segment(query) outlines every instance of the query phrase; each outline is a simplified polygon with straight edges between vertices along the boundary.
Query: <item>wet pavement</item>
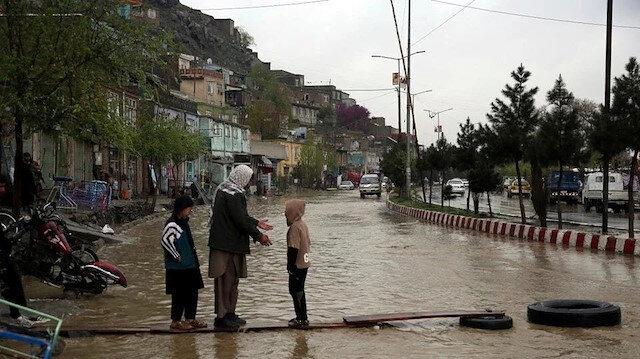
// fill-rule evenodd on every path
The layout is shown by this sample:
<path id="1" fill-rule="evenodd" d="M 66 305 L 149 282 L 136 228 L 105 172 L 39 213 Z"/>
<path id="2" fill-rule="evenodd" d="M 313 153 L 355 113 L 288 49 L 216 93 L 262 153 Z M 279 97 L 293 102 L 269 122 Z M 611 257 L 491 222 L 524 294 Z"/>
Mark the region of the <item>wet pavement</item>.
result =
<path id="1" fill-rule="evenodd" d="M 205 358 L 264 357 L 268 358 L 435 357 L 497 357 L 637 358 L 640 351 L 640 270 L 635 257 L 576 251 L 547 244 L 523 242 L 420 223 L 388 212 L 382 199 L 369 198 L 361 200 L 356 191 L 319 194 L 308 198 L 306 219 L 312 236 L 312 268 L 306 285 L 310 321 L 338 321 L 345 315 L 414 311 L 493 308 L 504 310 L 514 318 L 514 329 L 492 332 L 459 327 L 454 319 L 427 320 L 401 324 L 389 329 L 338 329 L 314 331 L 287 331 L 235 334 L 145 335 L 67 339 L 67 348 L 61 358 Z M 99 255 L 118 264 L 128 276 L 131 285 L 127 288 L 112 288 L 102 296 L 61 299 L 57 290 L 30 289 L 30 294 L 39 298 L 32 304 L 47 307 L 56 314 L 65 316 L 65 324 L 71 326 L 138 326 L 168 323 L 170 300 L 164 293 L 164 271 L 159 238 L 164 219 L 157 219 L 128 231 L 127 243 L 103 248 Z M 250 211 L 255 217 L 268 218 L 275 228 L 270 235 L 275 244 L 268 248 L 254 246 L 248 260 L 249 278 L 241 281 L 238 313 L 252 322 L 284 322 L 294 315 L 287 289 L 284 197 L 266 200 L 250 199 Z M 536 301 L 557 298 L 602 299 L 622 306 L 623 324 L 615 328 L 567 329 L 529 325 L 526 320 L 526 305 Z M 203 270 L 206 274 L 207 209 L 198 207 L 192 222 Z M 199 317 L 213 321 L 213 284 L 207 279 L 200 296 Z"/>
<path id="2" fill-rule="evenodd" d="M 585 212 L 584 207 L 579 204 L 568 205 L 562 201 L 563 221 L 582 227 L 590 227 L 589 232 L 599 232 L 602 221 L 602 213 L 596 213 L 594 208 L 591 212 Z M 491 202 L 493 213 L 513 217 L 520 218 L 520 211 L 519 202 L 517 197 L 508 198 L 506 194 L 491 193 Z M 609 234 L 626 234 L 628 229 L 628 219 L 626 213 L 613 213 L 609 212 Z M 537 218 L 530 198 L 524 198 L 525 212 L 526 216 L 531 223 L 537 223 Z M 450 201 L 451 207 L 466 209 L 466 203 L 467 193 L 462 196 L 458 195 Z M 547 219 L 555 225 L 557 218 L 557 209 L 556 205 L 548 205 L 548 210 Z M 489 209 L 486 194 L 484 194 L 480 197 L 479 204 L 479 210 L 483 212 L 489 213 Z M 432 203 L 440 204 L 440 187 L 433 187 Z M 635 224 L 636 232 L 640 232 L 640 213 L 636 212 L 635 219 Z M 422 193 L 421 188 L 417 187 L 414 190 L 421 199 Z M 473 201 L 471 197 L 470 202 L 470 209 L 473 209 Z M 429 191 L 427 187 L 426 192 L 427 200 L 429 195 Z M 445 205 L 449 205 L 449 202 L 445 200 Z"/>

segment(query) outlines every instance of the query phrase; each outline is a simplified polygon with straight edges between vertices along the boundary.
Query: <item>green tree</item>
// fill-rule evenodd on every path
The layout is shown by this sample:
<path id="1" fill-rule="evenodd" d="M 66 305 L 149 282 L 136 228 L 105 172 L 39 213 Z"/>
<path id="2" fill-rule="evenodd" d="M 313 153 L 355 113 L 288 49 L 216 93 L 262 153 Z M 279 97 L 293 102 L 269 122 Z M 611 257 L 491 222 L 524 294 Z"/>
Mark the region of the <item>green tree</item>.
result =
<path id="1" fill-rule="evenodd" d="M 433 159 L 433 163 L 434 169 L 440 173 L 441 181 L 441 206 L 443 207 L 445 198 L 444 194 L 445 182 L 445 176 L 446 172 L 451 166 L 453 159 L 453 154 L 455 151 L 455 146 L 449 143 L 443 135 L 437 141 L 435 147 L 436 151 L 435 156 Z"/>
<path id="2" fill-rule="evenodd" d="M 574 107 L 574 97 L 572 93 L 568 91 L 564 82 L 560 75 L 554 86 L 547 94 L 547 99 L 551 109 L 542 116 L 539 131 L 539 148 L 543 153 L 547 160 L 557 166 L 559 174 L 555 190 L 559 197 L 561 184 L 563 179 L 563 171 L 566 164 L 574 163 L 577 159 L 583 146 L 583 138 L 581 135 L 580 123 L 577 112 Z M 557 203 L 558 228 L 562 228 L 563 223 L 562 216 L 562 207 L 559 200 Z"/>
<path id="3" fill-rule="evenodd" d="M 620 119 L 619 117 L 609 115 L 605 113 L 603 105 L 598 110 L 591 116 L 587 132 L 588 136 L 587 138 L 590 148 L 598 153 L 602 166 L 603 178 L 608 178 L 610 165 L 612 160 L 625 149 L 625 142 L 619 140 L 625 137 Z M 608 233 L 608 211 L 609 181 L 603 181 L 603 197 L 602 204 L 603 208 L 602 215 L 602 231 L 604 234 Z"/>
<path id="4" fill-rule="evenodd" d="M 399 141 L 392 146 L 391 150 L 384 154 L 383 158 L 380 164 L 381 169 L 384 174 L 389 177 L 399 191 L 399 196 L 404 196 L 406 193 L 405 175 L 406 153 L 406 143 L 403 141 Z M 417 172 L 413 170 L 415 167 L 415 158 L 412 158 L 412 173 Z"/>
<path id="5" fill-rule="evenodd" d="M 275 139 L 279 137 L 283 131 L 287 129 L 291 120 L 291 111 L 290 92 L 286 86 L 278 82 L 275 77 L 268 68 L 261 64 L 257 64 L 252 67 L 249 75 L 250 89 L 250 102 L 247 108 L 248 124 L 254 133 L 260 133 L 264 139 Z"/>
<path id="6" fill-rule="evenodd" d="M 464 172 L 469 179 L 469 172 L 476 166 L 476 162 L 478 158 L 479 137 L 475 127 L 468 117 L 464 123 L 459 125 L 460 129 L 457 135 L 457 150 L 455 154 L 455 167 L 459 170 Z M 468 191 L 466 205 L 468 211 L 469 209 L 470 191 Z"/>
<path id="7" fill-rule="evenodd" d="M 521 181 L 522 175 L 520 166 L 523 160 L 527 145 L 536 127 L 538 120 L 534 97 L 539 88 L 527 89 L 526 84 L 532 74 L 521 65 L 510 74 L 514 81 L 514 85 L 507 84 L 501 93 L 508 99 L 508 103 L 498 98 L 491 104 L 491 113 L 487 114 L 491 130 L 495 134 L 489 138 L 497 142 L 494 147 L 501 149 L 500 157 L 506 162 L 515 163 L 517 179 L 519 187 L 518 194 L 521 218 L 522 223 L 526 223 L 526 217 L 522 194 Z"/>
<path id="8" fill-rule="evenodd" d="M 434 179 L 434 173 L 437 159 L 438 155 L 438 151 L 433 143 L 425 149 L 424 149 L 420 157 L 420 162 L 417 164 L 419 168 L 419 173 L 428 173 L 429 195 L 428 203 L 432 204 L 433 185 Z M 426 203 L 426 197 L 425 200 Z"/>
<path id="9" fill-rule="evenodd" d="M 322 148 L 315 143 L 312 136 L 309 136 L 301 148 L 300 157 L 298 164 L 296 167 L 296 174 L 302 182 L 303 187 L 311 188 L 320 181 L 325 163 L 325 153 Z"/>
<path id="10" fill-rule="evenodd" d="M 634 238 L 634 183 L 638 165 L 638 156 L 640 149 L 640 66 L 635 58 L 631 57 L 625 68 L 627 72 L 619 77 L 615 78 L 615 83 L 612 91 L 614 96 L 612 109 L 613 114 L 618 117 L 623 129 L 624 136 L 623 138 L 626 145 L 632 152 L 632 157 L 629 175 L 628 198 L 628 212 L 629 223 L 628 228 L 629 238 Z"/>
<path id="11" fill-rule="evenodd" d="M 205 139 L 201 132 L 191 132 L 186 128 L 184 123 L 180 123 L 173 119 L 165 117 L 153 117 L 142 116 L 138 121 L 132 140 L 132 152 L 148 160 L 150 165 L 158 172 L 158 166 L 170 160 L 179 165 L 184 162 L 197 159 L 200 155 L 206 153 Z M 158 193 L 155 188 L 151 190 L 154 195 Z"/>
<path id="12" fill-rule="evenodd" d="M 23 136 L 38 131 L 55 134 L 61 132 L 70 134 L 75 137 L 99 139 L 109 142 L 120 140 L 128 141 L 126 136 L 114 139 L 109 129 L 116 129 L 115 134 L 122 135 L 110 114 L 108 100 L 108 89 L 133 84 L 146 90 L 147 75 L 156 64 L 161 63 L 161 55 L 167 51 L 161 47 L 167 43 L 160 37 L 151 36 L 146 27 L 122 18 L 118 13 L 119 1 L 111 0 L 96 1 L 68 0 L 51 1 L 5 0 L 0 5 L 3 15 L 0 19 L 0 102 L 3 108 L 1 117 L 9 120 L 16 143 L 15 170 L 17 179 L 24 171 L 21 159 L 23 148 Z M 14 207 L 20 207 L 19 196 L 15 196 Z M 16 181 L 15 191 L 20 192 L 20 181 Z"/>
<path id="13" fill-rule="evenodd" d="M 485 192 L 487 193 L 487 198 L 491 217 L 492 215 L 491 202 L 489 193 L 496 190 L 501 182 L 500 177 L 496 171 L 494 165 L 488 161 L 478 161 L 475 165 L 469 172 L 469 191 L 473 193 L 474 213 L 479 214 L 479 195 Z"/>

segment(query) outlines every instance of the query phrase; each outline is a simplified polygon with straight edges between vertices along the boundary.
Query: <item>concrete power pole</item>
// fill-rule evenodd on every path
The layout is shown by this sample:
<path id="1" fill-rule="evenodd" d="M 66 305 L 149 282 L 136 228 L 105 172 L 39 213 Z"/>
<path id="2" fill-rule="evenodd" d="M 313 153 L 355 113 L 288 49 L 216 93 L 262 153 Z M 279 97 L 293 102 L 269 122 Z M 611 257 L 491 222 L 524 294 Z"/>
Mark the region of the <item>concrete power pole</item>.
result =
<path id="1" fill-rule="evenodd" d="M 407 47 L 407 58 L 406 79 L 407 95 L 406 132 L 406 166 L 405 170 L 406 182 L 405 186 L 406 190 L 406 196 L 409 200 L 411 197 L 411 143 L 409 139 L 411 135 L 410 127 L 411 115 L 411 93 L 410 89 L 411 51 L 411 0 L 408 0 L 408 24 Z"/>
<path id="2" fill-rule="evenodd" d="M 611 58 L 612 24 L 612 16 L 613 0 L 608 0 L 607 5 L 607 16 L 606 39 L 605 90 L 605 99 L 604 103 L 605 121 L 609 122 L 610 106 L 611 82 Z M 607 159 L 603 164 L 603 176 L 605 179 L 603 182 L 603 202 L 602 225 L 602 233 L 608 233 L 608 207 L 609 181 L 607 180 L 609 177 L 609 162 Z"/>

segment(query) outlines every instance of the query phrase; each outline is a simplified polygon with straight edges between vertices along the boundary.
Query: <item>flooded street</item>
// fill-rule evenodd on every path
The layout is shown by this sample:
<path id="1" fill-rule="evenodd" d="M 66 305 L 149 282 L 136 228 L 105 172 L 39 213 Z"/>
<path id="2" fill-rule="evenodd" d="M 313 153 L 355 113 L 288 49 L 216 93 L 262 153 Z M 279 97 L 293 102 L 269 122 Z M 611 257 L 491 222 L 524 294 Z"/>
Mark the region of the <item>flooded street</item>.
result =
<path id="1" fill-rule="evenodd" d="M 554 357 L 633 358 L 640 352 L 640 270 L 634 257 L 585 252 L 542 244 L 522 242 L 425 224 L 389 213 L 381 200 L 370 198 L 361 201 L 356 191 L 325 193 L 308 197 L 306 220 L 312 236 L 311 268 L 307 283 L 307 298 L 311 322 L 339 321 L 345 315 L 414 311 L 493 308 L 505 310 L 514 320 L 514 329 L 492 332 L 458 327 L 457 320 L 441 319 L 404 323 L 388 329 L 341 329 L 314 331 L 286 331 L 236 334 L 151 335 L 68 339 L 63 358 L 201 358 L 266 357 L 270 358 L 381 357 Z M 164 270 L 159 237 L 165 218 L 147 222 L 129 231 L 126 244 L 103 247 L 99 255 L 118 264 L 129 277 L 129 288 L 111 288 L 103 295 L 91 298 L 65 299 L 65 319 L 65 326 L 147 326 L 168 323 L 170 299 L 164 292 Z M 266 200 L 253 198 L 249 201 L 251 214 L 258 218 L 267 218 L 276 228 L 269 234 L 274 244 L 271 248 L 252 246 L 252 254 L 248 259 L 249 278 L 241 280 L 238 313 L 251 322 L 284 322 L 293 317 L 293 308 L 287 289 L 284 197 Z M 535 301 L 557 298 L 577 298 L 609 301 L 621 305 L 623 317 L 621 327 L 598 329 L 564 329 L 530 325 L 526 320 L 526 306 Z M 200 207 L 195 212 L 191 221 L 202 266 L 202 272 L 206 274 L 208 229 L 206 208 Z M 198 313 L 200 318 L 213 322 L 213 282 L 205 278 L 206 289 L 201 290 Z"/>

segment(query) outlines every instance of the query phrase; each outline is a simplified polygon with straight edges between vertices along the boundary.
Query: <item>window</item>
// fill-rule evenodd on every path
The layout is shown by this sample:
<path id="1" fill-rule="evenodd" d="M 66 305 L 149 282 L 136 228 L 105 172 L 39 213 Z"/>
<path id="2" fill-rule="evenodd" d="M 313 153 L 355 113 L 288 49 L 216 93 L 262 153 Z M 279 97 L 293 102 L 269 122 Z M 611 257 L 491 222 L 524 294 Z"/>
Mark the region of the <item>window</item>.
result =
<path id="1" fill-rule="evenodd" d="M 216 87 L 218 87 L 218 95 L 223 95 L 224 93 L 224 88 L 222 84 L 220 84 Z"/>
<path id="2" fill-rule="evenodd" d="M 230 138 L 231 136 L 230 130 L 229 126 L 225 126 L 225 137 Z"/>
<path id="3" fill-rule="evenodd" d="M 213 132 L 213 136 L 218 137 L 220 137 L 222 132 L 220 126 L 220 125 L 215 124 L 212 131 Z"/>
<path id="4" fill-rule="evenodd" d="M 238 129 L 234 128 L 233 129 L 233 139 L 238 139 Z"/>
<path id="5" fill-rule="evenodd" d="M 614 176 L 610 176 L 609 178 L 609 182 L 611 183 L 615 183 L 616 181 L 615 177 Z"/>
<path id="6" fill-rule="evenodd" d="M 246 141 L 247 139 L 248 141 L 248 132 L 249 131 L 246 130 L 242 131 L 242 139 Z"/>
<path id="7" fill-rule="evenodd" d="M 595 178 L 595 182 L 598 183 L 602 183 L 603 181 L 603 176 L 598 176 Z"/>
<path id="8" fill-rule="evenodd" d="M 128 97 L 125 97 L 124 104 L 124 116 L 127 121 L 131 124 L 132 124 L 136 121 L 137 117 L 137 103 L 136 99 Z"/>
<path id="9" fill-rule="evenodd" d="M 207 93 L 211 95 L 214 94 L 215 88 L 215 84 L 212 82 L 207 82 Z"/>

